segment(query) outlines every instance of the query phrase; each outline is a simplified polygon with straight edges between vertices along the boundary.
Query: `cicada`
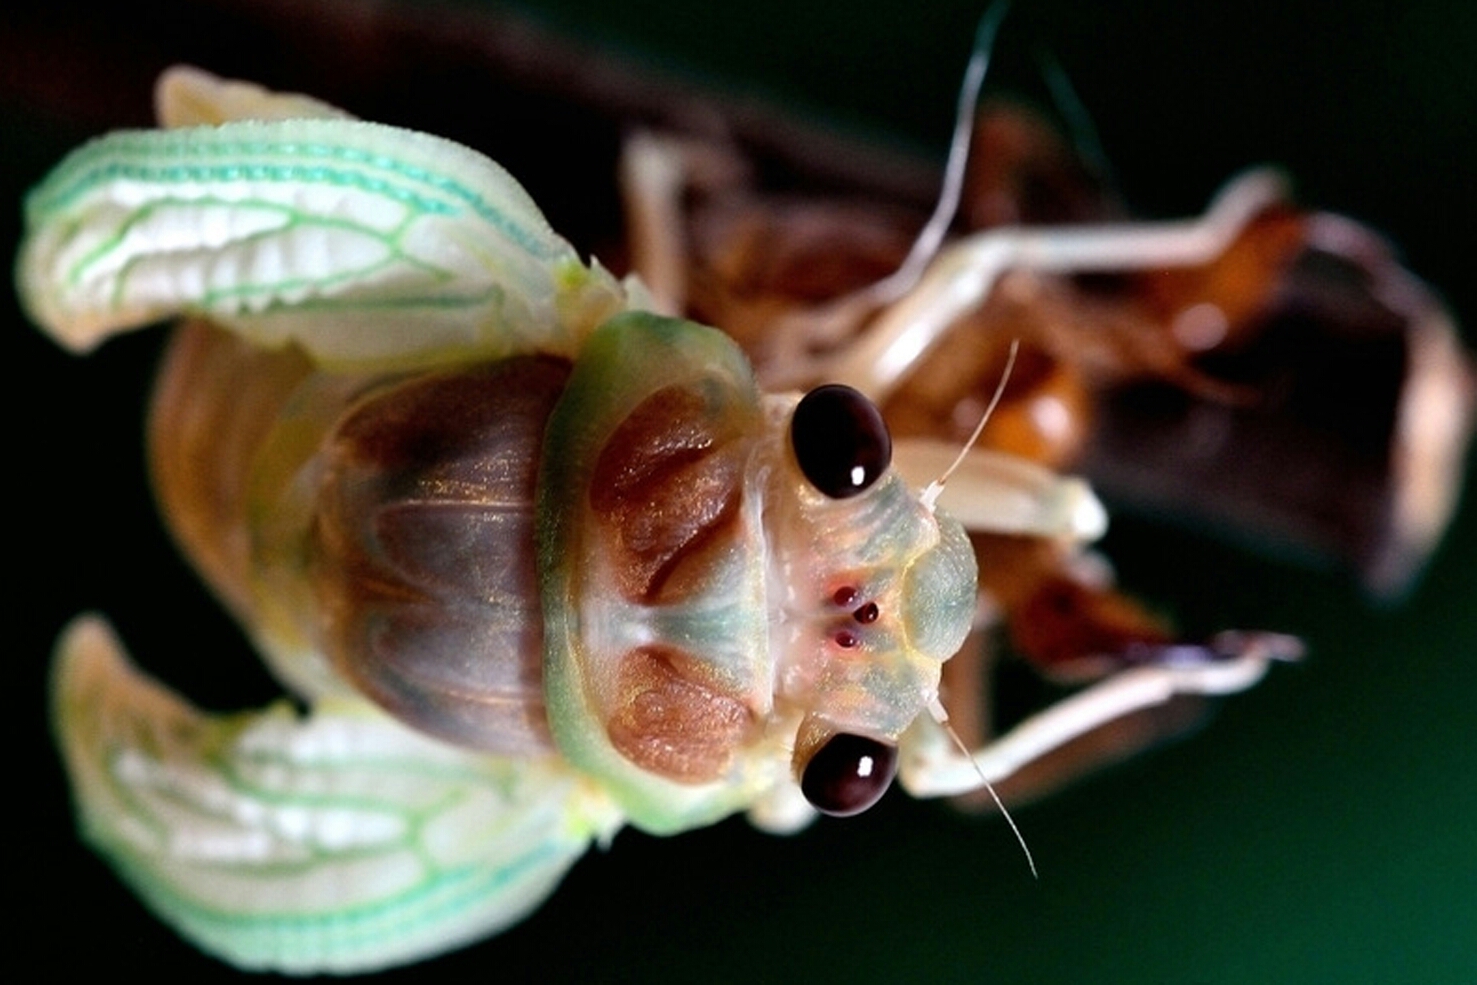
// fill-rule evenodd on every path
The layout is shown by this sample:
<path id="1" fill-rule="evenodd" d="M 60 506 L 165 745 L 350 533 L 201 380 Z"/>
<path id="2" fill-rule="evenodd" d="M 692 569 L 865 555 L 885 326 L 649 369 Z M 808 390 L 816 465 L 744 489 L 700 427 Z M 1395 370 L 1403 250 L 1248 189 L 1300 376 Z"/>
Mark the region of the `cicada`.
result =
<path id="1" fill-rule="evenodd" d="M 73 152 L 29 196 L 19 287 L 33 318 L 69 349 L 87 350 L 117 331 L 183 315 L 155 393 L 150 452 L 162 509 L 180 543 L 295 698 L 254 714 L 208 717 L 134 669 L 101 618 L 81 617 L 58 645 L 53 703 L 85 833 L 148 904 L 199 946 L 243 967 L 359 971 L 418 959 L 497 931 L 538 905 L 582 852 L 626 824 L 654 833 L 677 833 L 744 810 L 763 829 L 792 832 L 816 814 L 865 810 L 897 779 L 914 796 L 957 795 L 1003 779 L 1071 740 L 1180 694 L 1224 694 L 1250 686 L 1297 643 L 1272 633 L 1230 633 L 1187 645 L 1115 597 L 1084 548 L 1104 530 L 1105 512 L 1086 484 L 1015 454 L 974 448 L 940 487 L 958 443 L 892 436 L 875 404 L 941 331 L 991 294 L 990 277 L 1007 268 L 1049 272 L 1120 254 L 1131 267 L 1200 262 L 1223 252 L 1268 198 L 1262 178 L 1234 184 L 1202 219 L 1168 227 L 1043 233 L 949 246 L 906 291 L 870 301 L 864 332 L 831 338 L 810 363 L 769 356 L 764 377 L 826 375 L 806 392 L 763 387 L 734 337 L 660 309 L 672 299 L 578 256 L 508 173 L 472 150 L 426 134 L 357 121 L 317 101 L 179 70 L 160 82 L 161 130 L 110 134 Z M 949 729 L 950 709 L 970 702 L 944 676 L 997 620 L 1006 561 L 1037 573 L 1007 608 L 1016 616 L 1044 598 L 1065 602 L 1040 647 L 1084 687 L 969 751 Z M 1014 543 L 978 558 L 970 535 Z"/>

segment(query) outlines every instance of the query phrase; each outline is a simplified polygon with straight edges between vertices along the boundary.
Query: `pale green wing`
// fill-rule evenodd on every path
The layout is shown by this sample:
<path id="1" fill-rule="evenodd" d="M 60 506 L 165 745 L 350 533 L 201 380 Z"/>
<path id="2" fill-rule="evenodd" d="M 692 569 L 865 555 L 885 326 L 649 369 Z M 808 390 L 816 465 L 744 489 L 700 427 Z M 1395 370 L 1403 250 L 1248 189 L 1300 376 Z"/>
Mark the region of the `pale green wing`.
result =
<path id="1" fill-rule="evenodd" d="M 606 271 L 584 266 L 570 245 L 554 233 L 523 188 L 493 161 L 452 141 L 401 129 L 341 118 L 230 122 L 220 126 L 114 133 L 86 144 L 63 160 L 28 197 L 18 278 L 21 296 L 32 317 L 70 349 L 87 350 L 112 333 L 180 314 L 200 314 L 267 346 L 296 340 L 319 361 L 331 366 L 400 367 L 533 351 L 574 354 L 587 331 L 623 305 L 619 287 Z"/>
<path id="2" fill-rule="evenodd" d="M 518 761 L 477 755 L 419 736 L 363 704 L 320 707 L 304 720 L 284 703 L 255 714 L 216 718 L 205 716 L 131 666 L 103 620 L 85 616 L 72 624 L 59 644 L 53 687 L 55 721 L 85 834 L 148 904 L 196 945 L 238 966 L 298 973 L 363 971 L 422 958 L 480 938 L 518 919 L 542 901 L 594 837 L 612 833 L 619 820 L 606 803 L 557 762 Z"/>

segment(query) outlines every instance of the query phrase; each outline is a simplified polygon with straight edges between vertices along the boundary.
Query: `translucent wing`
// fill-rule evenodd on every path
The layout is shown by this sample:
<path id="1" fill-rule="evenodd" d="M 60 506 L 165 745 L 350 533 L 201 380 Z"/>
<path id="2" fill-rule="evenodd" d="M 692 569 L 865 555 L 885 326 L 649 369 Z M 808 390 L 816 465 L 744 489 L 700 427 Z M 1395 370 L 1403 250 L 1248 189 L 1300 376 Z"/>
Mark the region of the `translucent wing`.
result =
<path id="1" fill-rule="evenodd" d="M 344 119 L 230 121 L 220 126 L 114 133 L 84 145 L 60 163 L 26 201 L 27 233 L 17 270 L 21 295 L 32 317 L 73 350 L 87 350 L 112 333 L 183 313 L 201 314 L 263 345 L 299 342 L 317 361 L 330 365 L 403 367 L 537 350 L 572 355 L 587 331 L 623 305 L 620 288 L 604 270 L 585 267 L 569 244 L 553 232 L 525 191 L 496 163 L 454 142 L 413 131 Z"/>
<path id="2" fill-rule="evenodd" d="M 71 625 L 60 643 L 54 681 L 55 720 L 86 834 L 153 909 L 199 946 L 239 966 L 301 973 L 362 971 L 417 959 L 484 936 L 518 919 L 542 900 L 594 836 L 614 830 L 616 816 L 583 793 L 574 775 L 554 764 L 477 756 L 416 735 L 366 705 L 324 702 L 305 720 L 284 703 L 251 715 L 207 718 L 131 666 L 103 621 L 85 616 Z"/>

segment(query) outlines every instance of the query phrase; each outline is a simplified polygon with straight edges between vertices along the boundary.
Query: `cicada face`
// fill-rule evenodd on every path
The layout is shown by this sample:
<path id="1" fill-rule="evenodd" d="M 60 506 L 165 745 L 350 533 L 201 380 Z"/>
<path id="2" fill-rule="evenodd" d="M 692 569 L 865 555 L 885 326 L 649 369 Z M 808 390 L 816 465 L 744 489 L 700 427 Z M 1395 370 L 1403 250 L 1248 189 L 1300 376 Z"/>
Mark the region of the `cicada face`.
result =
<path id="1" fill-rule="evenodd" d="M 690 323 L 634 314 L 611 320 L 589 339 L 549 424 L 540 483 L 540 561 L 545 621 L 545 691 L 554 738 L 575 765 L 606 782 L 633 822 L 653 830 L 681 829 L 802 785 L 813 806 L 837 813 L 851 813 L 874 802 L 891 780 L 898 737 L 936 696 L 941 663 L 957 649 L 970 625 L 976 589 L 973 557 L 961 527 L 927 509 L 888 466 L 888 437 L 873 406 L 852 390 L 824 387 L 805 397 L 759 397 L 743 356 L 725 335 Z"/>
<path id="2" fill-rule="evenodd" d="M 970 626 L 975 606 L 976 574 L 974 555 L 960 524 L 929 509 L 889 466 L 890 441 L 877 409 L 854 389 L 825 385 L 784 406 L 785 447 L 774 468 L 770 485 L 770 641 L 778 663 L 776 698 L 802 712 L 793 758 L 794 769 L 812 805 L 832 813 L 853 813 L 871 804 L 887 785 L 898 737 L 936 696 L 942 663 L 958 650 Z"/>

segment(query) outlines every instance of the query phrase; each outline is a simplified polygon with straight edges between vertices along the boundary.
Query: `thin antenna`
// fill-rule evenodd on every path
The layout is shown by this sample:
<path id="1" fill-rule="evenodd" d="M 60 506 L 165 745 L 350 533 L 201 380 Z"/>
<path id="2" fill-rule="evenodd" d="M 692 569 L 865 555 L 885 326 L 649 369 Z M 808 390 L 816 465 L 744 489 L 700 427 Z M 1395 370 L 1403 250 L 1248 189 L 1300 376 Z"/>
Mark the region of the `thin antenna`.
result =
<path id="1" fill-rule="evenodd" d="M 1013 338 L 1010 344 L 1006 363 L 1000 379 L 991 399 L 974 430 L 954 460 L 939 477 L 931 482 L 920 495 L 920 501 L 925 508 L 932 512 L 945 484 L 952 474 L 960 467 L 982 434 L 984 429 L 1002 398 L 1013 371 L 1019 348 L 1019 338 Z"/>
<path id="2" fill-rule="evenodd" d="M 1065 124 L 1074 150 L 1095 177 L 1101 181 L 1110 192 L 1115 192 L 1117 184 L 1109 157 L 1105 151 L 1091 113 L 1077 91 L 1066 70 L 1053 52 L 1038 47 L 1036 57 L 1050 96 Z"/>
<path id="3" fill-rule="evenodd" d="M 1010 7 L 1010 0 L 997 0 L 983 14 L 976 29 L 973 49 L 959 92 L 955 122 L 938 202 L 900 265 L 887 276 L 808 311 L 778 317 L 783 329 L 775 332 L 777 350 L 774 364 L 786 368 L 768 373 L 770 385 L 797 386 L 819 371 L 823 372 L 831 357 L 814 355 L 818 351 L 837 345 L 878 310 L 901 300 L 919 284 L 925 272 L 938 253 L 957 212 L 962 195 L 975 124 L 977 106 L 998 31 Z"/>
<path id="4" fill-rule="evenodd" d="M 960 753 L 967 758 L 977 773 L 995 805 L 1005 819 L 1025 856 L 1033 878 L 1039 880 L 1039 874 L 1032 854 L 1017 824 L 972 754 L 949 722 L 947 711 L 936 695 L 930 705 L 930 712 L 936 723 L 944 729 Z"/>
<path id="5" fill-rule="evenodd" d="M 979 98 L 999 28 L 1010 6 L 1010 0 L 997 0 L 983 15 L 977 27 L 973 49 L 960 90 L 953 133 L 940 195 L 934 211 L 914 242 L 902 264 L 889 276 L 875 283 L 868 292 L 879 301 L 891 301 L 907 292 L 920 277 L 923 270 L 936 254 L 956 214 L 962 193 Z"/>

